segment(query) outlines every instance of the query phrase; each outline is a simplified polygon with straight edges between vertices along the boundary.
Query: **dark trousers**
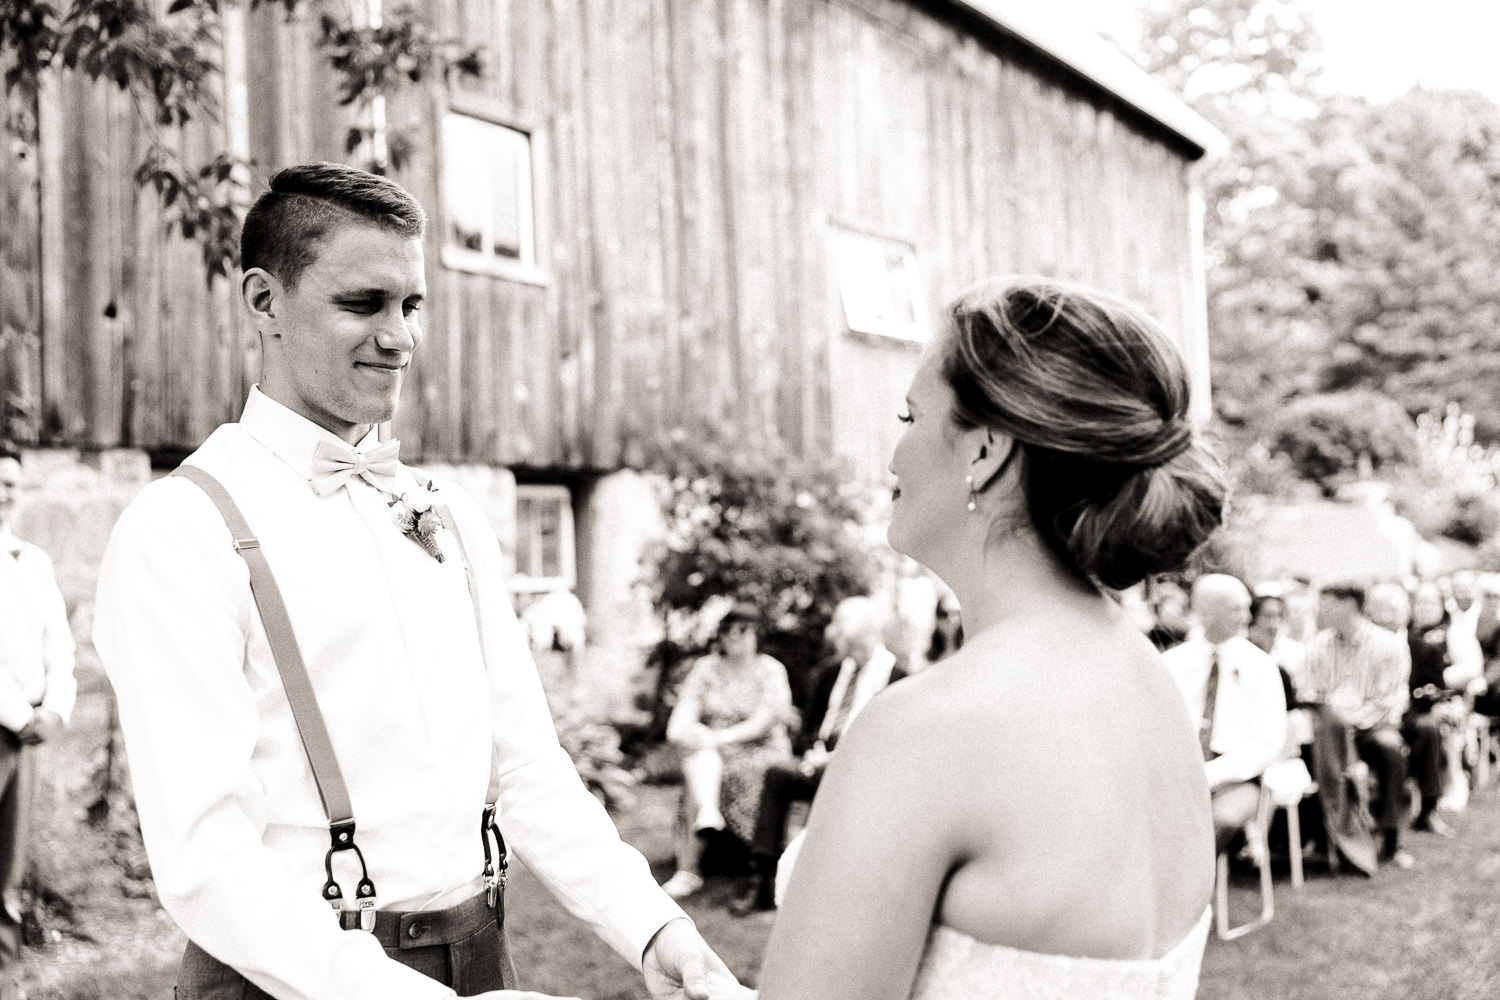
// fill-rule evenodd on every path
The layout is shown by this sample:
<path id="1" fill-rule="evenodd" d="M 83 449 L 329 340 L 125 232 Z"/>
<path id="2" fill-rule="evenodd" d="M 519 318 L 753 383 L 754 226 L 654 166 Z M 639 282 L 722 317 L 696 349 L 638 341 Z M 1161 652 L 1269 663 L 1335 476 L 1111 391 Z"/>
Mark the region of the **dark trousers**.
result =
<path id="1" fill-rule="evenodd" d="M 4 994 L 19 971 L 22 938 L 20 889 L 25 870 L 35 783 L 35 752 L 32 746 L 23 746 L 10 730 L 0 727 L 0 904 L 0 975 L 0 994 Z"/>
<path id="2" fill-rule="evenodd" d="M 516 989 L 517 979 L 505 937 L 503 892 L 495 908 L 489 908 L 482 892 L 464 903 L 441 911 L 379 911 L 373 932 L 390 958 L 454 989 L 460 997 L 501 989 Z M 190 941 L 182 961 L 174 994 L 176 1000 L 272 1000 L 271 996 L 248 981 L 243 976 Z"/>
<path id="3" fill-rule="evenodd" d="M 1418 714 L 1408 715 L 1403 726 L 1403 733 L 1410 749 L 1410 765 L 1411 776 L 1416 779 L 1424 801 L 1437 799 L 1442 793 L 1444 763 L 1443 736 L 1440 722 L 1430 711 Z"/>
<path id="4" fill-rule="evenodd" d="M 772 765 L 767 769 L 758 807 L 756 823 L 751 848 L 764 875 L 774 875 L 774 866 L 784 846 L 782 840 L 790 807 L 793 802 L 811 800 L 815 794 L 823 772 L 817 771 L 810 776 L 802 774 L 796 761 Z"/>
<path id="5" fill-rule="evenodd" d="M 1354 730 L 1355 749 L 1379 780 L 1379 802 L 1373 804 L 1374 816 L 1382 831 L 1398 830 L 1402 813 L 1407 771 L 1406 744 L 1398 730 L 1389 725 L 1379 725 L 1368 729 Z"/>

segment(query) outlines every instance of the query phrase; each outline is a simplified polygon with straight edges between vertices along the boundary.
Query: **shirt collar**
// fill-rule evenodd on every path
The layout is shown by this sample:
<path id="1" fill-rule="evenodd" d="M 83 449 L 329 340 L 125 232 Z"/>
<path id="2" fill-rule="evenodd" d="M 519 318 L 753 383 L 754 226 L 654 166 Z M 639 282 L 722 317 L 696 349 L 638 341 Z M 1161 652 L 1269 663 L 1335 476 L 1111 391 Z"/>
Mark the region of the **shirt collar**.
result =
<path id="1" fill-rule="evenodd" d="M 302 477 L 310 479 L 314 452 L 319 442 L 330 442 L 348 447 L 347 442 L 263 393 L 257 385 L 251 388 L 239 422 L 240 427 L 252 438 L 283 460 Z M 372 427 L 371 431 L 353 447 L 357 452 L 379 444 L 378 429 Z"/>
<path id="2" fill-rule="evenodd" d="M 7 524 L 0 527 L 0 553 L 13 554 L 18 555 L 22 550 L 23 544 Z"/>

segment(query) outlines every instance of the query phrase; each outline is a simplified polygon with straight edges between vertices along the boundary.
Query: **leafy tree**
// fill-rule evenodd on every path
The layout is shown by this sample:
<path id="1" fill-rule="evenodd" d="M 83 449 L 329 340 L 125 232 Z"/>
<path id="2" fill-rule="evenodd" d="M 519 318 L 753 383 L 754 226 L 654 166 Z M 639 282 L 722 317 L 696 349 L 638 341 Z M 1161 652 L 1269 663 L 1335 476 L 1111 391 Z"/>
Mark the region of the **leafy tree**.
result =
<path id="1" fill-rule="evenodd" d="M 1177 91 L 1229 138 L 1229 150 L 1201 172 L 1206 204 L 1205 233 L 1213 384 L 1216 412 L 1230 424 L 1256 428 L 1283 399 L 1316 388 L 1318 367 L 1307 360 L 1322 344 L 1322 334 L 1304 308 L 1307 261 L 1286 252 L 1287 243 L 1299 239 L 1305 224 L 1304 212 L 1283 193 L 1315 151 L 1302 123 L 1321 98 L 1322 42 L 1301 0 L 1148 0 L 1142 6 L 1137 37 L 1125 47 L 1142 67 Z"/>
<path id="2" fill-rule="evenodd" d="M 1300 0 L 1149 0 L 1135 47 L 1139 63 L 1178 89 L 1232 140 L 1228 154 L 1204 172 L 1210 325 L 1216 413 L 1251 441 L 1292 398 L 1311 393 L 1367 388 L 1398 399 L 1410 413 L 1433 409 L 1454 398 L 1474 413 L 1482 440 L 1500 438 L 1500 297 L 1491 276 L 1500 271 L 1500 106 L 1478 94 L 1417 90 L 1377 106 L 1320 90 L 1321 46 L 1308 5 Z"/>
<path id="3" fill-rule="evenodd" d="M 408 7 L 393 9 L 378 26 L 349 24 L 347 5 L 322 0 L 175 0 L 160 17 L 150 0 L 71 0 L 66 5 L 45 0 L 0 0 L 0 57 L 9 107 L 5 128 L 24 144 L 36 145 L 39 83 L 44 73 L 66 69 L 112 85 L 131 97 L 147 147 L 134 175 L 137 185 L 155 188 L 167 213 L 167 220 L 183 237 L 200 243 L 208 282 L 237 267 L 239 214 L 247 200 L 248 164 L 223 151 L 196 166 L 182 161 L 169 134 L 195 120 L 218 120 L 219 16 L 226 7 L 280 6 L 289 18 L 308 6 L 322 9 L 318 44 L 339 76 L 339 103 L 358 106 L 357 122 L 347 137 L 346 150 L 367 168 L 380 172 L 398 164 L 407 144 L 402 136 L 387 136 L 372 111 L 377 99 L 436 73 L 480 74 L 480 50 L 435 38 Z"/>
<path id="4" fill-rule="evenodd" d="M 1304 100 L 1316 90 L 1321 70 L 1322 41 L 1302 0 L 1148 0 L 1141 7 L 1138 36 L 1131 47 L 1136 62 L 1222 126 L 1256 102 L 1265 105 L 1284 103 L 1286 99 Z"/>
<path id="5" fill-rule="evenodd" d="M 1313 176 L 1307 199 L 1312 218 L 1307 241 L 1299 249 L 1327 260 L 1326 280 L 1311 287 L 1330 346 L 1320 372 L 1321 388 L 1332 391 L 1365 386 L 1402 400 L 1409 411 L 1436 410 L 1452 399 L 1473 413 L 1479 438 L 1490 441 L 1500 435 L 1500 296 L 1494 276 L 1500 272 L 1500 106 L 1476 93 L 1414 90 L 1388 104 L 1354 108 L 1340 118 L 1320 117 L 1315 125 L 1348 154 Z"/>

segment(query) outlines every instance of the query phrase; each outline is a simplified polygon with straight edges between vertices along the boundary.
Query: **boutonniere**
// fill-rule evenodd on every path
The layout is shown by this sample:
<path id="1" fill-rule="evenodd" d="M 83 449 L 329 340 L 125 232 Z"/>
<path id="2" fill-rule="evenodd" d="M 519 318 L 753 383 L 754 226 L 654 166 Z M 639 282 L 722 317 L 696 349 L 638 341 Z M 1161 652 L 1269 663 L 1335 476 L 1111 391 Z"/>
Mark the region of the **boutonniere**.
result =
<path id="1" fill-rule="evenodd" d="M 435 537 L 439 529 L 444 526 L 442 518 L 436 506 L 439 500 L 435 486 L 429 481 L 425 488 L 403 494 L 390 502 L 398 528 L 440 563 L 444 561 L 444 557 Z"/>

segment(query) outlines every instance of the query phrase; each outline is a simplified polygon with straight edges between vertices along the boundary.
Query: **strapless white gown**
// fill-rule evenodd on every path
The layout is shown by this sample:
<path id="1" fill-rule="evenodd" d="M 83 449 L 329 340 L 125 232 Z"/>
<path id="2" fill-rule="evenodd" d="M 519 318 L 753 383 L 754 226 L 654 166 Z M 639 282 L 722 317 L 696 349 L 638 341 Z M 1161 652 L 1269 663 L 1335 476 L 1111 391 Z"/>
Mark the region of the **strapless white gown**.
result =
<path id="1" fill-rule="evenodd" d="M 1038 953 L 982 942 L 942 924 L 932 928 L 911 996 L 913 1000 L 1191 1000 L 1195 996 L 1201 960 L 1210 924 L 1210 911 L 1206 911 L 1193 930 L 1164 956 L 1150 960 L 1117 960 Z"/>

